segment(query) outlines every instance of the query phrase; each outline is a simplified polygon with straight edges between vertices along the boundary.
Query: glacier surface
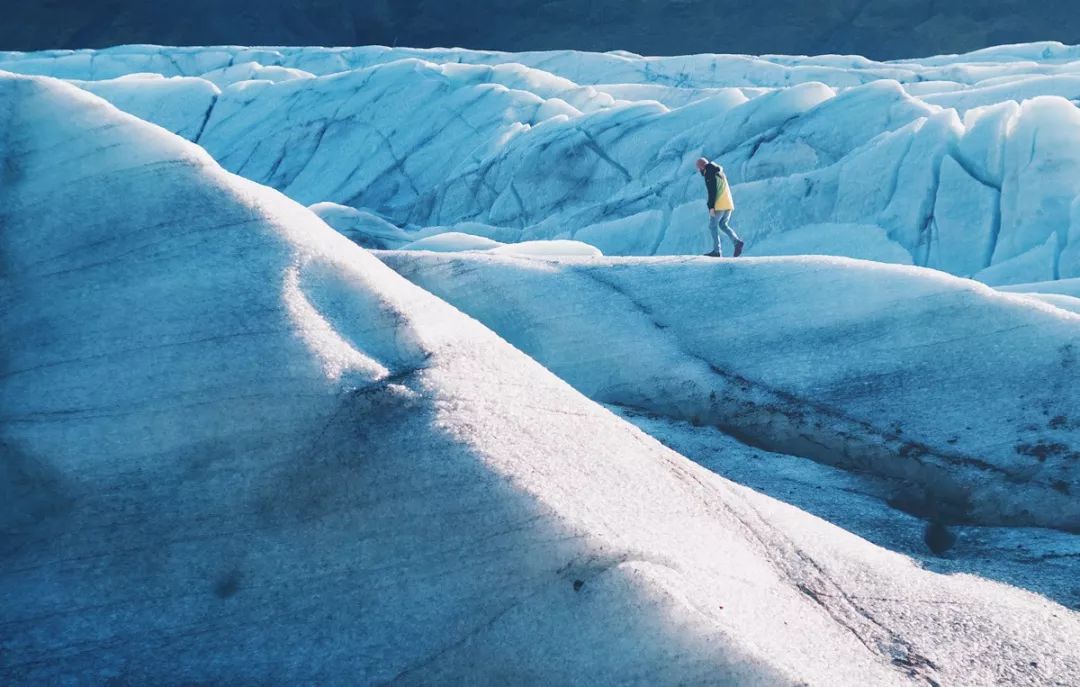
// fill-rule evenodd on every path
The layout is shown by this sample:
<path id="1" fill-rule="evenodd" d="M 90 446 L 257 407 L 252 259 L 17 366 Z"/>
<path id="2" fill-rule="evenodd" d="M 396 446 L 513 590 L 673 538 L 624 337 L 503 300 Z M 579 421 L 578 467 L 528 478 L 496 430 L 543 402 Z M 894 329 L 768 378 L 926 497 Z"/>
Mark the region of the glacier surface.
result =
<path id="1" fill-rule="evenodd" d="M 1080 677 L 1079 616 L 1037 595 L 965 575 L 937 575 L 807 514 L 729 482 L 683 458 L 584 397 L 478 323 L 399 277 L 296 202 L 221 170 L 204 151 L 58 81 L 0 77 L 4 131 L 2 330 L 7 334 L 0 402 L 5 456 L 1 598 L 5 629 L 0 674 L 8 685 L 70 681 L 182 684 L 196 682 L 398 683 L 543 681 L 909 684 L 909 680 L 1035 683 Z"/>
<path id="2" fill-rule="evenodd" d="M 0 54 L 0 683 L 121 684 L 264 683 L 321 684 L 1071 684 L 1080 682 L 1080 509 L 1080 208 L 1078 202 L 1080 48 L 1039 43 L 887 64 L 856 57 L 639 56 L 626 53 L 504 53 L 452 50 L 122 46 L 107 50 Z M 721 261 L 697 257 L 707 243 L 695 157 L 704 153 L 723 162 L 735 185 L 735 226 L 748 240 L 748 258 Z"/>
<path id="3" fill-rule="evenodd" d="M 760 258 L 717 263 L 709 258 L 677 258 L 541 261 L 473 255 L 401 254 L 380 254 L 399 273 L 478 319 L 594 400 L 699 424 L 710 424 L 756 445 L 906 482 L 911 492 L 896 496 L 919 511 L 987 524 L 1029 524 L 1079 531 L 1080 389 L 1076 358 L 1080 320 L 1075 313 L 929 270 L 831 258 Z"/>
<path id="4" fill-rule="evenodd" d="M 304 204 L 334 202 L 387 220 L 406 231 L 464 231 L 477 223 L 499 230 L 501 242 L 553 239 L 583 239 L 608 255 L 698 254 L 709 246 L 700 205 L 702 190 L 691 163 L 700 153 L 722 161 L 735 187 L 737 228 L 748 240 L 750 255 L 782 254 L 793 250 L 923 265 L 1001 285 L 1080 277 L 1080 215 L 1073 203 L 1080 189 L 1080 116 L 1074 103 L 1080 86 L 1080 49 L 1047 43 L 993 48 L 965 55 L 888 63 L 843 56 L 806 57 L 706 55 L 652 58 L 623 53 L 536 52 L 526 53 L 392 48 L 170 48 L 127 46 L 104 50 L 0 54 L 0 70 L 62 77 L 205 147 L 226 169 L 282 191 Z"/>

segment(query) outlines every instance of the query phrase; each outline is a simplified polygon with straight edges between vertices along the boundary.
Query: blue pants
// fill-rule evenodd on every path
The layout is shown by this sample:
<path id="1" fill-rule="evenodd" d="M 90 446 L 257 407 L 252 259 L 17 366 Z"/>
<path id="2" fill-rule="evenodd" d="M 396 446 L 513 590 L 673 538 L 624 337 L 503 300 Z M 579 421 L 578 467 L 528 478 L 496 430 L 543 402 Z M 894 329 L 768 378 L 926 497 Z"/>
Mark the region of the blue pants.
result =
<path id="1" fill-rule="evenodd" d="M 718 230 L 722 231 L 731 239 L 733 243 L 741 241 L 729 224 L 732 213 L 732 210 L 723 210 L 710 215 L 709 224 L 709 228 L 713 243 L 712 252 L 720 252 L 720 246 Z"/>

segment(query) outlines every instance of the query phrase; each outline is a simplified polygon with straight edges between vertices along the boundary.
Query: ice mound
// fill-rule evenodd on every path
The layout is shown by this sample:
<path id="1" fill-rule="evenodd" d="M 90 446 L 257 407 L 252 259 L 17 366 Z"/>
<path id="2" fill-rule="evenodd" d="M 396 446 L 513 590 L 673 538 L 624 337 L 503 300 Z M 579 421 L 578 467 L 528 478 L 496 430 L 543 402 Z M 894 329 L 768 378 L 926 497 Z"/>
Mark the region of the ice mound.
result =
<path id="1" fill-rule="evenodd" d="M 309 209 L 317 215 L 331 227 L 362 247 L 380 249 L 401 247 L 413 241 L 413 237 L 385 219 L 369 212 L 328 202 L 312 204 Z"/>
<path id="2" fill-rule="evenodd" d="M 922 514 L 985 524 L 1024 524 L 1080 530 L 1080 464 L 1080 385 L 1075 384 L 1080 321 L 1073 313 L 929 270 L 834 258 L 799 257 L 722 260 L 703 258 L 534 262 L 474 255 L 443 256 L 385 252 L 383 259 L 400 273 L 478 319 L 594 400 L 718 427 L 753 444 L 857 470 L 905 480 L 910 490 L 895 496 L 900 504 Z"/>
<path id="3" fill-rule="evenodd" d="M 400 247 L 401 250 L 412 251 L 451 252 L 485 252 L 508 255 L 565 256 L 576 256 L 599 257 L 603 254 L 596 248 L 580 241 L 562 240 L 541 240 L 507 244 L 485 237 L 459 232 L 447 232 L 431 235 Z"/>

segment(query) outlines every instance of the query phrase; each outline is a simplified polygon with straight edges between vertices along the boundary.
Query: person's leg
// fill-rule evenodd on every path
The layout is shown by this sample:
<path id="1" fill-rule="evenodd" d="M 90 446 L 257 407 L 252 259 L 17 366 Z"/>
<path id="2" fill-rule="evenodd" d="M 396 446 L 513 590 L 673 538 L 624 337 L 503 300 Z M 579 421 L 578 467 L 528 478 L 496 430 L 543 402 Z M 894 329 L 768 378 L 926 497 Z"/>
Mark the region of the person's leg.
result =
<path id="1" fill-rule="evenodd" d="M 733 241 L 734 246 L 733 257 L 740 257 L 744 246 L 744 243 L 730 226 L 729 221 L 732 214 L 732 210 L 728 210 L 718 214 L 719 216 L 719 228 L 723 230 L 726 235 Z"/>
<path id="2" fill-rule="evenodd" d="M 720 213 L 710 213 L 709 224 L 709 229 L 712 241 L 711 253 L 720 253 L 720 246 L 718 230 L 718 225 Z"/>
<path id="3" fill-rule="evenodd" d="M 742 241 L 728 223 L 732 215 L 732 210 L 726 210 L 718 213 L 713 219 L 718 222 L 718 226 L 733 242 L 738 243 Z"/>

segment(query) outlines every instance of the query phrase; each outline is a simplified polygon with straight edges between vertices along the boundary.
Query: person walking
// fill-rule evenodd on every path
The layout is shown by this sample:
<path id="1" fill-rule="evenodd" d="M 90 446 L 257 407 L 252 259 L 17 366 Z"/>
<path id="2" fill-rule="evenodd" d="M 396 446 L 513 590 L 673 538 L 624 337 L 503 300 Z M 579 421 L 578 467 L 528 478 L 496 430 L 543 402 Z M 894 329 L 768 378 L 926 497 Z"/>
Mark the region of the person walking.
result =
<path id="1" fill-rule="evenodd" d="M 728 181 L 721 166 L 701 156 L 695 163 L 700 174 L 704 177 L 708 196 L 707 203 L 710 217 L 709 228 L 713 244 L 712 250 L 705 255 L 712 257 L 722 257 L 718 231 L 723 231 L 734 243 L 733 257 L 740 257 L 744 244 L 729 224 L 734 208 L 733 199 Z"/>

